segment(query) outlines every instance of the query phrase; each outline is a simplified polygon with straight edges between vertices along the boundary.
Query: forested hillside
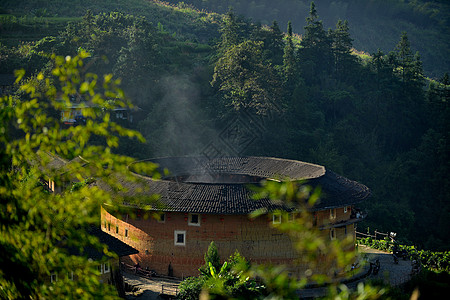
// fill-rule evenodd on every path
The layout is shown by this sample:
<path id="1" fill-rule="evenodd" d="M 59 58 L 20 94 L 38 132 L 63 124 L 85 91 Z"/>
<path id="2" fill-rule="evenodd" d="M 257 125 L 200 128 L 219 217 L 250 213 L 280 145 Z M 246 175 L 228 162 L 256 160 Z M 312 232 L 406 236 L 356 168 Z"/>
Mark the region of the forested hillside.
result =
<path id="1" fill-rule="evenodd" d="M 24 68 L 30 76 L 40 70 L 50 72 L 48 53 L 74 55 L 83 48 L 92 54 L 85 71 L 93 70 L 97 73 L 111 73 L 122 79 L 122 86 L 132 102 L 142 109 L 142 117 L 131 125 L 141 131 L 148 141 L 145 148 L 128 139 L 118 151 L 139 158 L 155 156 L 223 154 L 230 155 L 259 155 L 289 158 L 320 164 L 349 178 L 360 181 L 371 188 L 373 197 L 363 205 L 369 218 L 359 227 L 398 232 L 398 237 L 436 251 L 450 248 L 450 186 L 448 174 L 450 170 L 449 120 L 450 78 L 442 72 L 449 66 L 442 62 L 439 70 L 429 66 L 416 51 L 420 48 L 407 32 L 397 34 L 392 45 L 368 45 L 375 50 L 372 56 L 353 54 L 353 22 L 325 20 L 319 5 L 308 5 L 307 18 L 298 18 L 285 27 L 276 22 L 263 26 L 231 12 L 221 15 L 193 10 L 184 4 L 173 6 L 144 1 L 54 1 L 46 7 L 47 2 L 30 0 L 21 2 L 20 8 L 14 1 L 2 1 L 0 63 L 1 73 L 12 73 L 14 69 Z M 422 69 L 428 69 L 437 76 L 438 80 L 427 79 Z M 350 9 L 344 1 L 335 3 L 337 13 L 342 6 Z M 295 34 L 294 28 L 303 28 L 301 41 Z M 439 7 L 445 3 L 431 3 Z M 370 13 L 361 11 L 361 16 Z"/>
<path id="2" fill-rule="evenodd" d="M 359 50 L 374 54 L 378 49 L 387 52 L 393 49 L 402 31 L 407 31 L 409 39 L 415 46 L 415 50 L 420 51 L 424 65 L 425 74 L 436 78 L 443 75 L 448 69 L 450 65 L 450 3 L 446 1 L 432 1 L 416 0 L 412 1 L 390 0 L 386 1 L 374 0 L 342 0 L 338 1 L 316 0 L 315 4 L 323 20 L 324 28 L 333 28 L 339 19 L 348 21 L 350 25 L 350 33 L 354 41 L 354 47 Z M 280 0 L 276 1 L 264 0 L 251 1 L 233 0 L 187 0 L 182 3 L 192 5 L 197 8 L 220 13 L 226 13 L 230 7 L 237 13 L 252 19 L 256 22 L 270 25 L 273 20 L 277 20 L 281 27 L 285 30 L 288 21 L 292 21 L 293 31 L 300 34 L 304 33 L 304 21 L 308 14 L 310 1 L 306 0 Z M 168 3 L 178 3 L 183 1 L 169 0 Z"/>

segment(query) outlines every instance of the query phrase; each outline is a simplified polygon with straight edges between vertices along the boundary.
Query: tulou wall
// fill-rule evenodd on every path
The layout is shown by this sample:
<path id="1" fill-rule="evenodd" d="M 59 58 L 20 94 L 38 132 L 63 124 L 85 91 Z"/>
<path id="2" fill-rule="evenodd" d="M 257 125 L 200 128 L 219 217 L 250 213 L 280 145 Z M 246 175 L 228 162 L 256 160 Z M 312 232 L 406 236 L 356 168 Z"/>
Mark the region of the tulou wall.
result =
<path id="1" fill-rule="evenodd" d="M 251 219 L 246 215 L 195 214 L 176 212 L 165 212 L 162 221 L 152 217 L 144 218 L 140 215 L 132 219 L 128 214 L 117 216 L 110 214 L 106 209 L 102 208 L 102 229 L 108 233 L 139 250 L 139 254 L 124 257 L 121 261 L 133 265 L 139 263 L 141 267 L 153 270 L 160 274 L 174 276 L 180 278 L 199 275 L 198 268 L 204 264 L 204 255 L 211 241 L 215 242 L 218 248 L 221 259 L 225 260 L 237 250 L 241 254 L 253 263 L 261 263 L 282 264 L 288 266 L 288 270 L 293 274 L 299 275 L 302 268 L 293 264 L 294 260 L 298 257 L 298 253 L 293 249 L 291 239 L 271 226 L 275 219 L 267 216 Z M 330 239 L 336 238 L 342 239 L 348 235 L 354 235 L 354 228 L 352 224 L 336 228 L 329 224 L 343 222 L 350 218 L 350 208 L 344 214 L 344 208 L 341 207 L 332 212 L 328 210 L 316 211 L 317 226 L 323 227 L 323 234 L 330 235 Z"/>

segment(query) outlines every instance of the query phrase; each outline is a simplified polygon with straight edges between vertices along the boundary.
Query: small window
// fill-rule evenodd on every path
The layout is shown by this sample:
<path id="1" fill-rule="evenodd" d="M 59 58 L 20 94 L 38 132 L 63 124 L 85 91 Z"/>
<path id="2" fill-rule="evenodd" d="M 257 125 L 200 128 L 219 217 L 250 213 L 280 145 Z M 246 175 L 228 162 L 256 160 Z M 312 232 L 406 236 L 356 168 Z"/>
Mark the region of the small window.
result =
<path id="1" fill-rule="evenodd" d="M 333 228 L 334 229 L 330 229 L 330 239 L 333 240 L 336 238 L 335 229 Z"/>
<path id="2" fill-rule="evenodd" d="M 50 276 L 51 281 L 52 283 L 57 281 L 58 280 L 57 275 L 56 273 L 52 273 Z"/>
<path id="3" fill-rule="evenodd" d="M 107 227 L 107 223 L 108 222 L 104 221 L 104 226 L 105 230 Z"/>
<path id="4" fill-rule="evenodd" d="M 161 213 L 159 216 L 159 218 L 158 222 L 161 223 L 165 223 L 165 219 L 166 219 L 165 213 Z"/>
<path id="5" fill-rule="evenodd" d="M 125 229 L 125 234 L 124 232 L 125 237 L 128 237 L 128 229 Z"/>
<path id="6" fill-rule="evenodd" d="M 102 264 L 101 264 L 97 266 L 97 270 L 101 273 L 99 274 L 103 274 L 103 271 Z"/>
<path id="7" fill-rule="evenodd" d="M 330 219 L 332 219 L 336 218 L 336 209 L 330 209 Z"/>
<path id="8" fill-rule="evenodd" d="M 73 281 L 73 270 L 72 272 L 68 272 L 67 275 L 68 279 L 72 281 Z"/>
<path id="9" fill-rule="evenodd" d="M 108 223 L 108 231 L 111 231 L 111 225 L 112 224 Z"/>
<path id="10" fill-rule="evenodd" d="M 273 216 L 273 224 L 281 224 L 281 214 L 279 213 L 274 213 Z"/>
<path id="11" fill-rule="evenodd" d="M 200 215 L 198 214 L 189 214 L 189 222 L 188 224 L 192 226 L 200 226 Z"/>
<path id="12" fill-rule="evenodd" d="M 347 213 L 347 206 L 345 206 L 344 209 L 344 213 Z"/>
<path id="13" fill-rule="evenodd" d="M 174 233 L 174 244 L 180 246 L 185 246 L 186 242 L 186 231 L 177 231 L 177 229 Z"/>
<path id="14" fill-rule="evenodd" d="M 116 226 L 116 234 L 120 233 L 119 232 L 119 228 L 120 227 Z"/>
<path id="15" fill-rule="evenodd" d="M 110 266 L 109 262 L 108 262 L 104 264 L 103 267 L 104 273 L 109 273 L 110 271 Z"/>

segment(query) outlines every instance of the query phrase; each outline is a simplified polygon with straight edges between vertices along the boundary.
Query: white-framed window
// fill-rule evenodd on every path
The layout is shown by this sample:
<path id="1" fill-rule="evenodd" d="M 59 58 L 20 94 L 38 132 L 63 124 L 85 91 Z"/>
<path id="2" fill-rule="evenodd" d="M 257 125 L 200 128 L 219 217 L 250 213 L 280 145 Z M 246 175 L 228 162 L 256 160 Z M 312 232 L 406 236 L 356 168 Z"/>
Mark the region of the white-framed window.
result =
<path id="1" fill-rule="evenodd" d="M 52 283 L 57 281 L 58 280 L 57 273 L 51 273 L 50 278 Z"/>
<path id="2" fill-rule="evenodd" d="M 337 237 L 336 236 L 335 228 L 331 228 L 330 231 L 330 239 L 333 240 Z"/>
<path id="3" fill-rule="evenodd" d="M 336 209 L 334 208 L 335 209 L 330 209 L 330 219 L 335 219 L 336 217 Z"/>
<path id="4" fill-rule="evenodd" d="M 272 219 L 274 220 L 272 220 L 273 224 L 281 224 L 281 213 L 275 213 L 272 215 Z"/>
<path id="5" fill-rule="evenodd" d="M 103 273 L 109 273 L 110 271 L 110 264 L 111 263 L 108 262 L 104 263 L 103 268 Z"/>
<path id="6" fill-rule="evenodd" d="M 104 265 L 100 264 L 97 266 L 97 270 L 98 270 L 100 274 L 103 274 L 103 266 Z"/>
<path id="7" fill-rule="evenodd" d="M 189 214 L 188 221 L 188 225 L 193 226 L 200 226 L 200 215 L 198 214 Z"/>
<path id="8" fill-rule="evenodd" d="M 67 274 L 68 279 L 72 281 L 73 281 L 73 277 L 74 279 L 73 275 L 73 271 L 69 272 Z"/>
<path id="9" fill-rule="evenodd" d="M 174 244 L 177 246 L 185 246 L 186 242 L 186 231 L 176 230 L 174 232 Z"/>
<path id="10" fill-rule="evenodd" d="M 348 210 L 346 205 L 344 208 L 344 213 L 347 213 Z"/>
<path id="11" fill-rule="evenodd" d="M 165 223 L 166 218 L 166 214 L 165 213 L 161 213 L 159 216 L 158 223 Z"/>
<path id="12" fill-rule="evenodd" d="M 124 235 L 127 239 L 128 235 L 128 230 L 126 227 L 125 229 Z"/>

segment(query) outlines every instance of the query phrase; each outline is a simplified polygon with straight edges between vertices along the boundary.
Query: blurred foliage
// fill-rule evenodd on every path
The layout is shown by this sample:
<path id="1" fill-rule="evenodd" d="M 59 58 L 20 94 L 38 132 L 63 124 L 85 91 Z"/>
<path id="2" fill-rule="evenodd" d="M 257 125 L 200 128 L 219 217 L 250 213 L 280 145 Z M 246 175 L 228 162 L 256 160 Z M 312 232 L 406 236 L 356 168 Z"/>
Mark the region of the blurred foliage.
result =
<path id="1" fill-rule="evenodd" d="M 116 190 L 123 190 L 123 181 L 136 181 L 126 167 L 135 159 L 112 153 L 111 149 L 117 147 L 118 135 L 137 139 L 142 142 L 144 138 L 138 132 L 126 129 L 111 121 L 108 109 L 112 108 L 109 99 L 114 99 L 115 105 L 128 105 L 123 92 L 118 86 L 119 82 L 110 75 L 100 77 L 95 74 L 84 72 L 85 62 L 90 55 L 82 50 L 79 55 L 72 57 L 52 56 L 51 74 L 38 73 L 36 77 L 27 79 L 23 70 L 17 72 L 16 82 L 20 91 L 17 96 L 5 95 L 0 98 L 0 244 L 0 299 L 47 298 L 52 299 L 67 298 L 74 299 L 115 298 L 119 295 L 113 286 L 99 282 L 98 261 L 88 260 L 86 249 L 95 249 L 104 255 L 102 261 L 117 257 L 106 246 L 99 243 L 98 239 L 88 234 L 89 226 L 99 226 L 99 207 L 104 203 L 116 206 L 119 202 L 113 202 L 111 195 L 97 186 L 101 181 Z M 59 114 L 52 115 L 69 103 L 69 97 L 78 93 L 98 108 L 86 110 L 88 118 L 86 125 L 64 128 L 60 125 Z M 40 183 L 51 179 L 56 186 L 63 186 L 64 182 L 73 182 L 76 187 L 60 193 L 50 192 Z M 140 164 L 139 168 L 152 173 L 156 166 Z M 63 158 L 70 161 L 62 166 L 54 165 Z M 58 280 L 51 283 L 50 274 L 56 274 Z M 93 143 L 99 139 L 104 140 L 104 146 Z M 71 271 L 75 279 L 71 280 Z"/>

